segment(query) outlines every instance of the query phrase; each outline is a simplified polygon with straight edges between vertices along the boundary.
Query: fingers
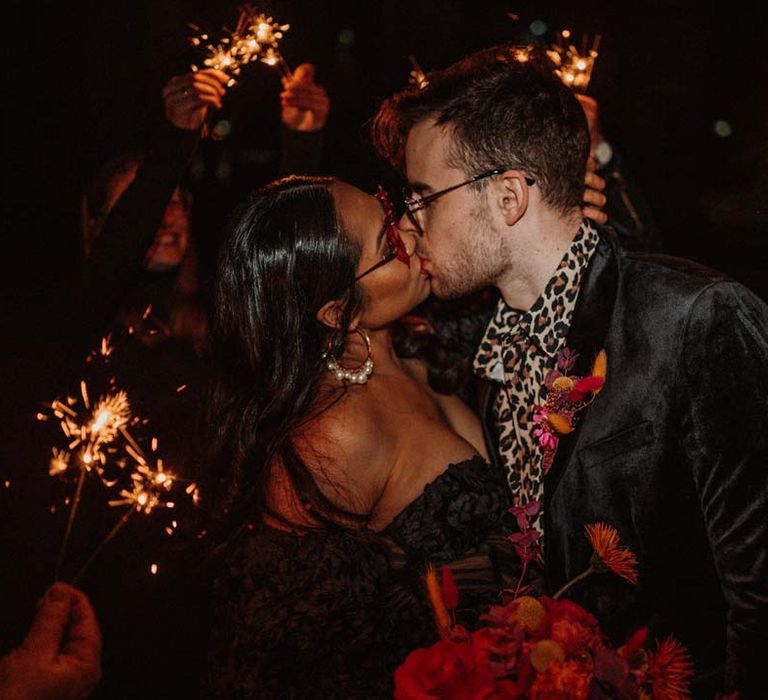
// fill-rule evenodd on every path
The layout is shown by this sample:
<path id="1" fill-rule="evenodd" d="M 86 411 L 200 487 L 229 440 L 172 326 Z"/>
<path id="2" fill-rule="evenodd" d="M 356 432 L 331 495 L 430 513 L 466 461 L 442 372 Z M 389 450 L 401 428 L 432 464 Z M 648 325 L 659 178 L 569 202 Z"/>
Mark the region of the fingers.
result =
<path id="1" fill-rule="evenodd" d="M 593 98 L 584 94 L 580 93 L 575 93 L 575 95 L 585 111 L 585 112 L 589 111 L 597 113 L 598 109 L 598 105 L 597 101 Z"/>
<path id="2" fill-rule="evenodd" d="M 600 225 L 606 224 L 608 220 L 608 215 L 600 209 L 593 208 L 595 207 L 585 206 L 582 210 L 584 216 L 590 219 L 596 223 Z"/>
<path id="3" fill-rule="evenodd" d="M 98 622 L 94 611 L 85 594 L 73 588 L 71 588 L 71 603 L 68 629 L 65 638 L 62 653 L 91 668 L 99 667 L 101 652 L 101 636 Z"/>
<path id="4" fill-rule="evenodd" d="M 606 182 L 604 179 L 593 172 L 588 172 L 585 178 L 585 184 L 586 188 L 594 190 L 600 192 L 604 191 L 606 186 Z"/>
<path id="5" fill-rule="evenodd" d="M 229 79 L 223 72 L 211 69 L 193 72 L 171 78 L 163 88 L 162 95 L 166 106 L 181 102 L 185 99 L 193 99 L 197 97 L 206 96 L 216 98 L 217 109 L 221 107 L 221 100 L 226 93 L 226 84 Z"/>
<path id="6" fill-rule="evenodd" d="M 291 107 L 302 110 L 309 110 L 318 113 L 326 112 L 329 108 L 330 102 L 326 96 L 315 96 L 309 97 L 303 96 L 299 96 L 283 93 L 281 96 L 281 106 L 284 108 Z"/>
<path id="7" fill-rule="evenodd" d="M 317 86 L 308 86 L 299 85 L 287 87 L 281 94 L 281 99 L 286 95 L 295 99 L 318 99 L 323 98 L 327 99 L 327 93 L 324 88 Z"/>
<path id="8" fill-rule="evenodd" d="M 606 196 L 602 193 L 595 190 L 588 189 L 584 191 L 583 200 L 583 204 L 587 205 L 591 205 L 597 208 L 603 208 L 607 201 Z"/>
<path id="9" fill-rule="evenodd" d="M 52 659 L 58 654 L 66 630 L 75 589 L 63 583 L 55 583 L 46 593 L 38 604 L 38 609 L 29 631 L 21 646 L 24 649 L 46 659 Z"/>
<path id="10" fill-rule="evenodd" d="M 301 63 L 293 72 L 293 81 L 299 83 L 314 83 L 315 73 L 314 65 L 310 63 Z"/>

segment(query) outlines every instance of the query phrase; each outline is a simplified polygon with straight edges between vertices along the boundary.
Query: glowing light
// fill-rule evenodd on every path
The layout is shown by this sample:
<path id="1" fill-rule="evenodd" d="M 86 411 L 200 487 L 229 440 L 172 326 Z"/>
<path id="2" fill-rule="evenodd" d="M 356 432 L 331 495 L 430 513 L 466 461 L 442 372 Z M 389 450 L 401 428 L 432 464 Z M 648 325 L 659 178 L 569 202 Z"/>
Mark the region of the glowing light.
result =
<path id="1" fill-rule="evenodd" d="M 217 139 L 222 139 L 230 134 L 232 130 L 231 123 L 227 120 L 218 120 L 212 130 L 212 136 Z M 183 385 L 176 389 L 177 393 L 179 393 L 185 389 L 187 385 Z"/>
<path id="2" fill-rule="evenodd" d="M 338 42 L 343 45 L 348 46 L 353 44 L 355 40 L 355 33 L 351 28 L 346 28 L 339 31 L 338 36 Z"/>
<path id="3" fill-rule="evenodd" d="M 152 575 L 156 575 L 158 571 L 158 566 L 156 563 L 152 563 L 150 567 L 150 572 Z"/>
<path id="4" fill-rule="evenodd" d="M 559 33 L 556 43 L 547 48 L 547 55 L 554 65 L 554 72 L 561 80 L 565 84 L 578 92 L 585 92 L 589 84 L 596 59 L 598 55 L 598 49 L 600 41 L 600 35 L 595 35 L 591 49 L 586 49 L 587 41 L 585 36 L 583 43 L 584 48 L 580 51 L 568 41 L 571 37 L 571 31 L 564 30 Z"/>
<path id="5" fill-rule="evenodd" d="M 532 34 L 536 36 L 542 36 L 546 33 L 547 29 L 547 25 L 544 21 L 539 19 L 540 20 L 535 20 L 531 23 L 529 28 Z"/>
<path id="6" fill-rule="evenodd" d="M 205 46 L 207 54 L 203 61 L 204 67 L 219 69 L 232 77 L 228 85 L 234 85 L 242 67 L 258 59 L 270 65 L 278 65 L 285 78 L 291 78 L 291 71 L 279 53 L 278 44 L 290 26 L 280 24 L 264 14 L 256 13 L 253 7 L 247 5 L 242 8 L 234 31 L 230 31 L 216 44 L 208 43 L 208 34 L 201 34 L 190 39 L 193 46 Z M 200 70 L 197 66 L 192 65 L 192 71 Z M 191 25 L 192 30 L 199 30 L 195 26 Z"/>
<path id="7" fill-rule="evenodd" d="M 530 60 L 533 49 L 533 46 L 520 46 L 512 48 L 512 59 L 517 62 L 522 63 L 528 62 Z"/>
<path id="8" fill-rule="evenodd" d="M 49 463 L 49 475 L 53 476 L 57 476 L 67 471 L 69 467 L 69 462 L 72 454 L 66 450 L 60 450 L 54 447 L 52 450 L 52 457 Z"/>
<path id="9" fill-rule="evenodd" d="M 427 86 L 429 82 L 424 72 L 420 66 L 415 56 L 412 54 L 408 57 L 412 67 L 409 73 L 409 83 L 421 89 Z"/>
<path id="10" fill-rule="evenodd" d="M 82 576 L 90 564 L 134 513 L 150 514 L 156 509 L 174 509 L 177 503 L 171 496 L 175 485 L 180 484 L 194 505 L 199 502 L 199 494 L 194 483 L 179 479 L 164 467 L 162 458 L 157 456 L 158 442 L 155 437 L 144 436 L 138 442 L 129 431 L 130 426 L 147 425 L 147 420 L 134 416 L 126 391 L 115 390 L 116 379 L 112 377 L 108 380 L 110 391 L 97 394 L 83 378 L 79 384 L 79 395 L 52 400 L 47 410 L 37 413 L 37 420 L 46 421 L 51 417 L 56 418 L 64 438 L 63 444 L 52 447 L 48 470 L 50 476 L 65 479 L 75 476 L 74 494 L 65 496 L 64 505 L 70 506 L 66 528 L 59 553 L 55 577 L 59 578 L 80 504 L 85 480 L 94 476 L 108 491 L 109 505 L 128 505 L 125 513 L 72 581 Z M 108 337 L 88 357 L 88 361 L 108 362 L 113 348 Z M 141 446 L 148 443 L 151 447 L 151 454 L 146 454 Z M 51 514 L 58 510 L 55 504 L 50 507 Z M 92 404 L 91 395 L 98 395 L 98 399 Z M 133 471 L 126 466 L 133 460 Z M 177 526 L 174 519 L 173 532 Z"/>
<path id="11" fill-rule="evenodd" d="M 728 137 L 732 135 L 733 131 L 732 127 L 730 123 L 724 120 L 717 120 L 714 124 L 713 128 L 716 135 L 724 138 Z"/>
<path id="12" fill-rule="evenodd" d="M 141 463 L 131 475 L 131 489 L 122 489 L 120 493 L 121 499 L 110 500 L 108 505 L 113 506 L 127 505 L 134 507 L 137 511 L 148 515 L 157 507 L 173 508 L 175 504 L 168 500 L 168 493 L 174 484 L 175 475 L 162 472 L 162 464 L 157 465 L 160 471 L 154 471 Z"/>

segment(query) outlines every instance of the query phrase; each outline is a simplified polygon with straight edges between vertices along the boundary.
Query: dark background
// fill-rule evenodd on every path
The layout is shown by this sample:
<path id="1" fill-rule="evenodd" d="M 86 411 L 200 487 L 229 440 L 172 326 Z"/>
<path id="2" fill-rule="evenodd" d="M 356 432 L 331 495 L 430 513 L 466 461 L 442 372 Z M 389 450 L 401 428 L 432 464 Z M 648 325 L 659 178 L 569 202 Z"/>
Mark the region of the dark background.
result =
<path id="1" fill-rule="evenodd" d="M 366 143 L 364 126 L 381 99 L 407 83 L 411 52 L 426 70 L 447 65 L 469 51 L 507 40 L 530 41 L 530 23 L 542 19 L 548 30 L 539 40 L 552 41 L 556 31 L 568 27 L 578 39 L 583 33 L 603 35 L 589 94 L 600 100 L 604 133 L 622 153 L 644 192 L 670 252 L 719 268 L 768 298 L 768 227 L 764 203 L 768 185 L 768 17 L 749 3 L 637 2 L 538 2 L 433 0 L 326 1 L 287 0 L 263 6 L 292 27 L 281 44 L 288 63 L 315 62 L 319 82 L 327 86 L 332 102 L 326 140 L 326 171 L 369 189 L 387 172 Z M 17 4 L 6 12 L 3 159 L 2 315 L 4 322 L 0 373 L 0 518 L 29 471 L 46 469 L 36 461 L 34 415 L 41 403 L 62 387 L 60 354 L 68 339 L 78 333 L 75 290 L 79 272 L 79 195 L 93 169 L 113 154 L 149 141 L 162 119 L 160 89 L 167 79 L 202 59 L 189 48 L 190 21 L 214 33 L 237 18 L 237 3 L 206 0 L 108 0 L 99 2 Z M 190 185 L 196 196 L 195 225 L 198 236 L 214 241 L 224 212 L 248 190 L 276 174 L 279 80 L 274 70 L 257 65 L 229 92 L 221 118 L 229 120 L 233 132 L 221 142 L 203 142 Z M 2 599 L 2 619 L 11 608 L 23 619 L 42 590 L 29 570 L 47 570 L 45 562 L 16 561 L 14 579 L 30 581 L 21 605 Z M 728 123 L 731 135 L 717 135 L 714 126 L 719 119 Z"/>

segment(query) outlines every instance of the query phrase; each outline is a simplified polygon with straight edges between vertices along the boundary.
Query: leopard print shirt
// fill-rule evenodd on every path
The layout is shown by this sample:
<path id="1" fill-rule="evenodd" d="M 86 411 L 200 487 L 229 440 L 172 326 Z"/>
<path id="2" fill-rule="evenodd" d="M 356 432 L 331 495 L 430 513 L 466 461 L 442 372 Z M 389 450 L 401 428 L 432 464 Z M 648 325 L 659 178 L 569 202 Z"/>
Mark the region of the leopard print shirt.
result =
<path id="1" fill-rule="evenodd" d="M 500 299 L 495 313 L 486 330 L 474 360 L 474 370 L 477 376 L 502 384 L 494 409 L 499 438 L 499 452 L 506 471 L 514 505 L 522 506 L 537 500 L 542 506 L 531 525 L 543 535 L 543 451 L 534 439 L 534 405 L 544 403 L 542 392 L 546 375 L 555 365 L 556 355 L 564 346 L 579 292 L 581 279 L 599 240 L 596 230 L 585 220 L 542 294 L 527 312 L 513 309 Z"/>

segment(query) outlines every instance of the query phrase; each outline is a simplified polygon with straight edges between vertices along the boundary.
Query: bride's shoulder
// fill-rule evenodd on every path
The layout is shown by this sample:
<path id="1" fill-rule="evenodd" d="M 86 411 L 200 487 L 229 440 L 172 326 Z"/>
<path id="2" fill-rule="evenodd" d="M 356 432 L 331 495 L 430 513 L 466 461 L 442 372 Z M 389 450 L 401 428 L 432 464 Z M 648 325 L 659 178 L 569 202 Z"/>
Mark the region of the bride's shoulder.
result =
<path id="1" fill-rule="evenodd" d="M 369 397 L 360 395 L 356 387 L 339 396 L 319 410 L 301 425 L 294 434 L 294 441 L 308 463 L 321 462 L 345 465 L 370 464 L 388 445 L 386 426 L 381 423 L 380 413 Z"/>

